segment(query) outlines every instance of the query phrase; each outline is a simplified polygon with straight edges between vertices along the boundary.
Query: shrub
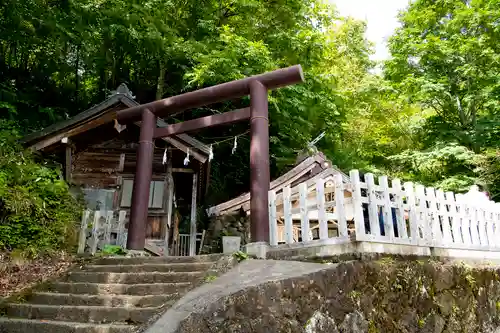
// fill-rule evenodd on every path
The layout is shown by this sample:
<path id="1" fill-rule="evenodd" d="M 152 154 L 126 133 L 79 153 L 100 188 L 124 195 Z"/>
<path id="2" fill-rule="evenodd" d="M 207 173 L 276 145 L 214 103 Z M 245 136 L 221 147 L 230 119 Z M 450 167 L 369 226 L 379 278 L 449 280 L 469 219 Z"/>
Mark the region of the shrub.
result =
<path id="1" fill-rule="evenodd" d="M 32 152 L 24 150 L 17 142 L 19 137 L 15 124 L 0 120 L 0 249 L 10 251 L 17 249 L 33 255 L 44 251 L 68 249 L 76 243 L 76 222 L 79 218 L 81 208 L 76 199 L 70 194 L 68 185 L 61 179 L 59 170 L 47 166 L 47 162 L 37 162 Z"/>

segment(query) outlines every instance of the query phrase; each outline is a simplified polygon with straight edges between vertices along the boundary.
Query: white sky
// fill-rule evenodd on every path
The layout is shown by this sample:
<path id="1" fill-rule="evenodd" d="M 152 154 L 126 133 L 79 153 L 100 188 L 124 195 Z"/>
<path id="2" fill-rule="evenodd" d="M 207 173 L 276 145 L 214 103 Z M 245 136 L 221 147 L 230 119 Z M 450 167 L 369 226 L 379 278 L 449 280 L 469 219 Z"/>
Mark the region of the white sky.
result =
<path id="1" fill-rule="evenodd" d="M 342 16 L 351 16 L 354 18 L 367 21 L 367 38 L 376 44 L 375 54 L 372 58 L 375 60 L 381 60 L 386 59 L 390 56 L 386 46 L 386 40 L 394 31 L 398 26 L 397 15 L 399 10 L 405 9 L 408 4 L 409 0 L 328 0 L 334 3 Z"/>

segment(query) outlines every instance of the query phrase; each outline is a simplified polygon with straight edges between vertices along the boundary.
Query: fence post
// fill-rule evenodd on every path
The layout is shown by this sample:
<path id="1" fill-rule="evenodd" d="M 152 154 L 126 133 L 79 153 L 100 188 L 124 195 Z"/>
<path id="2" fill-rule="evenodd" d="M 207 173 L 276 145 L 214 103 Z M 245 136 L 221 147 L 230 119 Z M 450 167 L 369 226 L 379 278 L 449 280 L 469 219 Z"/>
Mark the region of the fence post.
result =
<path id="1" fill-rule="evenodd" d="M 117 245 L 121 246 L 123 248 L 127 247 L 126 246 L 126 242 L 125 235 L 126 235 L 125 228 L 125 221 L 127 212 L 123 210 L 122 209 L 119 213 L 118 225 L 117 234 Z"/>
<path id="2" fill-rule="evenodd" d="M 456 197 L 456 202 L 458 207 L 458 211 L 459 211 L 458 215 L 460 219 L 461 231 L 463 242 L 466 245 L 472 245 L 472 238 L 470 232 L 469 225 L 470 227 L 470 222 L 467 215 L 467 209 L 466 207 L 464 198 L 462 194 L 457 194 Z"/>
<path id="3" fill-rule="evenodd" d="M 285 235 L 286 243 L 291 245 L 294 241 L 293 236 L 293 228 L 291 208 L 291 190 L 289 186 L 287 186 L 283 188 L 283 201 L 284 211 L 285 231 Z"/>
<path id="4" fill-rule="evenodd" d="M 113 211 L 111 210 L 109 211 L 107 211 L 106 216 L 104 228 L 103 242 L 103 246 L 108 245 L 110 245 L 111 241 L 111 231 L 113 216 Z"/>
<path id="5" fill-rule="evenodd" d="M 350 170 L 350 176 L 352 188 L 352 202 L 354 215 L 354 219 L 356 240 L 361 240 L 366 239 L 366 233 L 364 221 L 362 202 L 362 198 L 360 181 L 359 174 L 358 170 Z"/>
<path id="6" fill-rule="evenodd" d="M 417 207 L 418 215 L 418 228 L 422 230 L 423 238 L 424 245 L 429 246 L 433 243 L 431 230 L 429 220 L 429 214 L 427 204 L 427 199 L 425 193 L 425 187 L 422 185 L 416 185 L 416 197 L 418 201 L 418 209 Z"/>
<path id="7" fill-rule="evenodd" d="M 323 178 L 319 178 L 316 182 L 316 198 L 318 215 L 319 231 L 319 235 L 320 239 L 328 239 L 328 223 L 326 217 L 325 205 L 324 182 Z"/>
<path id="8" fill-rule="evenodd" d="M 336 210 L 338 221 L 339 236 L 348 236 L 348 231 L 345 211 L 344 192 L 343 180 L 340 173 L 336 173 L 334 176 L 335 188 L 335 198 Z"/>
<path id="9" fill-rule="evenodd" d="M 270 241 L 270 245 L 274 246 L 278 245 L 278 229 L 277 225 L 276 198 L 276 193 L 274 190 L 270 190 L 268 193 L 269 211 L 269 219 Z"/>
<path id="10" fill-rule="evenodd" d="M 391 181 L 394 194 L 394 199 L 396 211 L 395 210 L 398 232 L 398 236 L 404 239 L 408 239 L 408 235 L 406 223 L 404 216 L 404 210 L 403 199 L 404 193 L 401 187 L 401 183 L 399 179 L 395 179 Z"/>
<path id="11" fill-rule="evenodd" d="M 306 242 L 311 240 L 310 237 L 309 233 L 310 229 L 309 224 L 309 220 L 307 202 L 307 184 L 302 182 L 299 186 L 299 202 L 300 206 L 301 224 L 301 230 L 302 242 Z"/>
<path id="12" fill-rule="evenodd" d="M 457 210 L 457 205 L 455 199 L 454 192 L 445 192 L 445 198 L 449 206 L 449 215 L 451 222 L 451 228 L 453 240 L 453 243 L 459 244 L 463 244 L 460 222 L 460 216 Z"/>
<path id="13" fill-rule="evenodd" d="M 500 203 L 494 203 L 493 211 L 494 213 L 493 217 L 494 221 L 494 225 L 495 245 L 496 248 L 500 248 Z"/>
<path id="14" fill-rule="evenodd" d="M 370 226 L 370 231 L 373 237 L 377 238 L 381 233 L 379 222 L 378 213 L 378 201 L 376 196 L 376 192 L 373 173 L 365 174 L 365 179 L 367 186 L 367 193 L 369 201 L 368 204 L 368 211 Z"/>
<path id="15" fill-rule="evenodd" d="M 439 226 L 439 220 L 442 227 L 443 243 L 448 244 L 452 243 L 451 229 L 450 225 L 448 209 L 443 190 L 436 190 L 436 199 L 439 206 L 438 217 L 438 228 Z"/>
<path id="16" fill-rule="evenodd" d="M 429 215 L 430 219 L 429 220 L 432 240 L 434 245 L 442 245 L 443 241 L 442 232 L 441 232 L 439 216 L 437 206 L 437 202 L 435 193 L 435 189 L 432 187 L 428 187 L 426 190 L 426 194 L 429 204 Z"/>
<path id="17" fill-rule="evenodd" d="M 466 207 L 467 209 L 468 207 L 468 219 L 470 222 L 470 227 L 472 242 L 473 245 L 477 245 L 479 246 L 481 245 L 481 241 L 479 237 L 478 222 L 478 211 L 476 206 L 474 202 L 471 203 L 467 202 Z"/>
<path id="18" fill-rule="evenodd" d="M 485 206 L 483 201 L 481 200 L 475 200 L 475 204 L 477 211 L 477 219 L 479 234 L 481 247 L 482 246 L 488 247 L 488 241 L 486 231 L 485 210 Z"/>
<path id="19" fill-rule="evenodd" d="M 395 236 L 393 225 L 392 207 L 391 203 L 390 194 L 390 190 L 388 184 L 388 180 L 387 176 L 379 176 L 379 184 L 381 188 L 383 197 L 383 204 L 382 208 L 383 214 L 385 235 L 389 237 L 392 240 Z"/>
<path id="20" fill-rule="evenodd" d="M 494 219 L 494 214 L 493 212 L 494 204 L 492 201 L 488 201 L 485 205 L 485 212 L 486 230 L 489 247 L 491 249 L 495 248 Z"/>
<path id="21" fill-rule="evenodd" d="M 99 211 L 95 211 L 94 214 L 94 219 L 92 231 L 91 250 L 91 254 L 93 255 L 97 252 L 97 248 L 99 240 L 99 232 L 100 222 L 101 212 Z"/>
<path id="22" fill-rule="evenodd" d="M 418 244 L 420 237 L 418 228 L 417 211 L 415 197 L 414 186 L 412 182 L 405 182 L 404 185 L 405 192 L 407 200 L 408 210 L 409 225 L 411 241 L 412 244 Z"/>
<path id="23" fill-rule="evenodd" d="M 78 254 L 83 254 L 85 251 L 85 247 L 86 243 L 87 235 L 88 220 L 90 216 L 90 210 L 84 210 L 82 214 L 82 218 L 81 222 L 79 239 Z"/>

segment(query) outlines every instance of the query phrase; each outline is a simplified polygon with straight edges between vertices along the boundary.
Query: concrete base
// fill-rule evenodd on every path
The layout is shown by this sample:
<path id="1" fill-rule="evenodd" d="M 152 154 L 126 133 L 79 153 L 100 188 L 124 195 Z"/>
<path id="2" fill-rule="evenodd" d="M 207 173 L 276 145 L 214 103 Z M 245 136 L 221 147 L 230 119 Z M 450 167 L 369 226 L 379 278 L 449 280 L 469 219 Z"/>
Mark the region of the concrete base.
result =
<path id="1" fill-rule="evenodd" d="M 380 253 L 400 255 L 430 256 L 431 256 L 431 248 L 427 247 L 412 245 L 391 244 L 387 243 L 367 242 L 356 242 L 356 251 L 360 253 Z"/>
<path id="2" fill-rule="evenodd" d="M 144 257 L 151 257 L 151 255 L 149 252 L 142 250 L 126 250 L 127 253 L 126 253 L 125 257 L 127 258 Z"/>
<path id="3" fill-rule="evenodd" d="M 268 243 L 266 242 L 253 242 L 255 243 L 250 243 L 246 244 L 245 249 L 246 253 L 250 256 L 253 256 L 259 259 L 266 259 L 267 255 L 268 250 L 269 251 L 270 247 Z"/>
<path id="4" fill-rule="evenodd" d="M 484 260 L 500 262 L 500 252 L 486 250 L 441 248 L 406 244 L 395 244 L 386 242 L 368 241 L 353 241 L 346 239 L 334 239 L 322 241 L 314 241 L 307 243 L 301 243 L 286 245 L 280 245 L 276 247 L 269 247 L 266 253 L 266 259 L 286 259 L 291 260 L 309 257 L 337 257 L 340 261 L 358 259 L 366 257 L 385 255 L 393 255 L 423 257 L 435 257 L 452 259 L 461 259 Z"/>
<path id="5" fill-rule="evenodd" d="M 458 258 L 480 260 L 490 260 L 493 262 L 500 262 L 500 252 L 491 251 L 485 250 L 472 250 L 460 249 L 438 248 L 431 248 L 432 256 L 441 257 Z"/>

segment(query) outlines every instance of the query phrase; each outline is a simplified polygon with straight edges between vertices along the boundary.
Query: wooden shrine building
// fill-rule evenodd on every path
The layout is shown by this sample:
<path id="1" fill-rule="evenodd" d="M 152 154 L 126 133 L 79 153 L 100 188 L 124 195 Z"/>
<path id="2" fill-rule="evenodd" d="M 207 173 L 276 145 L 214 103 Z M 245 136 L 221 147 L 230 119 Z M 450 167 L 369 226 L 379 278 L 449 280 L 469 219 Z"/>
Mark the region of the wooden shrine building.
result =
<path id="1" fill-rule="evenodd" d="M 22 140 L 25 145 L 44 155 L 50 156 L 61 163 L 65 178 L 75 193 L 80 192 L 84 196 L 88 209 L 106 211 L 112 210 L 117 212 L 125 210 L 129 216 L 133 185 L 136 169 L 137 149 L 140 126 L 140 122 L 120 126 L 116 120 L 117 111 L 139 105 L 126 85 L 122 84 L 103 102 L 66 120 L 29 135 Z M 190 221 L 196 223 L 196 207 L 204 195 L 208 184 L 209 164 L 209 147 L 185 133 L 155 140 L 152 180 L 150 184 L 148 216 L 146 235 L 147 239 L 164 240 L 167 234 L 167 225 L 175 225 L 175 216 L 179 217 L 189 227 Z M 157 118 L 157 127 L 164 127 L 169 124 L 163 119 Z M 189 163 L 185 165 L 184 160 L 189 152 Z M 177 213 L 173 218 L 172 213 L 174 209 Z"/>

